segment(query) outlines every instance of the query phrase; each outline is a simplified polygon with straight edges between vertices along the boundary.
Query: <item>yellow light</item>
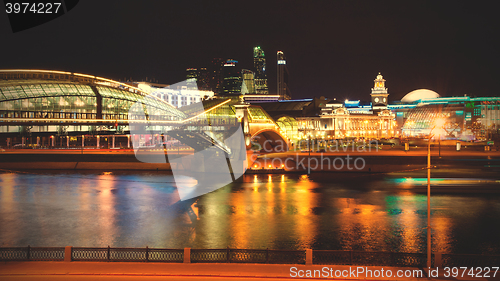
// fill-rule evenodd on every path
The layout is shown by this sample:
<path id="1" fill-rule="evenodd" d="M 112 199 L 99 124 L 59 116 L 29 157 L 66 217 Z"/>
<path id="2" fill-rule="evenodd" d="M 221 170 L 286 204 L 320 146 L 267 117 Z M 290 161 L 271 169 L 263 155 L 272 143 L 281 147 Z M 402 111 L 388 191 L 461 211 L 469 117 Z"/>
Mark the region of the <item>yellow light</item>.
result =
<path id="1" fill-rule="evenodd" d="M 270 165 L 267 167 L 271 168 L 271 165 Z"/>
<path id="2" fill-rule="evenodd" d="M 76 76 L 79 76 L 84 77 L 91 78 L 95 79 L 97 77 L 90 75 L 83 74 L 77 73 L 72 73 Z"/>
<path id="3" fill-rule="evenodd" d="M 211 111 L 231 101 L 231 99 L 227 99 L 227 100 L 207 110 L 199 114 L 184 120 L 182 120 L 183 123 L 187 122 L 204 114 L 206 114 Z"/>
<path id="4" fill-rule="evenodd" d="M 435 120 L 435 124 L 437 128 L 442 128 L 446 121 L 442 118 L 439 118 Z"/>
<path id="5" fill-rule="evenodd" d="M 71 74 L 71 72 L 56 71 L 46 70 L 42 70 L 24 69 L 2 69 L 0 72 L 39 72 L 46 73 L 63 74 Z"/>

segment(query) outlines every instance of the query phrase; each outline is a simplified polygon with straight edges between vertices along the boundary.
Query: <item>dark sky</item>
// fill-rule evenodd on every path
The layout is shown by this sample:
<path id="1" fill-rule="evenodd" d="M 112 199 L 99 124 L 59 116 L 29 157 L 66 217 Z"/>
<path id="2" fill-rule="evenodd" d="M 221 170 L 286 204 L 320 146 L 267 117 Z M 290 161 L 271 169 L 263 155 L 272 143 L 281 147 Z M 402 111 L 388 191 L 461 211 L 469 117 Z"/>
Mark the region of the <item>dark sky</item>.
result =
<path id="1" fill-rule="evenodd" d="M 17 33 L 12 33 L 6 14 L 0 12 L 0 69 L 13 68 L 33 68 L 71 71 L 118 79 L 131 77 L 137 80 L 154 77 L 161 83 L 172 84 L 185 79 L 185 69 L 189 67 L 207 67 L 213 57 L 232 58 L 238 60 L 241 68 L 252 68 L 252 48 L 258 44 L 266 52 L 271 93 L 276 93 L 276 52 L 281 49 L 285 53 L 290 74 L 290 86 L 293 98 L 320 96 L 368 100 L 373 81 L 379 71 L 383 73 L 392 100 L 399 99 L 412 90 L 423 88 L 434 90 L 444 96 L 461 95 L 491 96 L 498 95 L 500 76 L 500 21 L 494 1 L 289 1 L 141 1 L 109 0 L 103 1 L 83 0 L 67 14 L 43 25 Z"/>

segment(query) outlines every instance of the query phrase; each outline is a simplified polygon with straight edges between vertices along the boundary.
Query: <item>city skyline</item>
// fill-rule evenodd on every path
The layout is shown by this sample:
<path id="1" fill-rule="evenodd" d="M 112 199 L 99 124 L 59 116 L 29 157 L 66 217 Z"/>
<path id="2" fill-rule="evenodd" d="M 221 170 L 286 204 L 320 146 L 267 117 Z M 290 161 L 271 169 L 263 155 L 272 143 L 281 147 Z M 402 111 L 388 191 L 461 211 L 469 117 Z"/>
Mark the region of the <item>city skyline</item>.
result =
<path id="1" fill-rule="evenodd" d="M 2 48 L 8 55 L 3 59 L 1 68 L 52 69 L 95 74 L 116 79 L 131 78 L 137 80 L 153 78 L 161 83 L 170 84 L 183 80 L 187 68 L 208 63 L 215 57 L 236 58 L 245 69 L 252 65 L 252 57 L 248 57 L 249 49 L 259 45 L 270 54 L 282 49 L 286 54 L 294 98 L 309 98 L 322 95 L 336 98 L 363 99 L 369 94 L 373 77 L 380 71 L 388 79 L 392 100 L 398 100 L 415 89 L 426 88 L 445 96 L 460 96 L 467 95 L 492 96 L 496 88 L 496 77 L 500 76 L 498 57 L 495 52 L 499 45 L 495 35 L 498 21 L 487 4 L 473 6 L 454 2 L 385 3 L 364 2 L 354 3 L 338 1 L 334 2 L 292 3 L 279 1 L 258 5 L 254 8 L 242 9 L 241 5 L 230 2 L 205 3 L 197 1 L 194 5 L 113 1 L 101 3 L 91 1 L 80 4 L 68 14 L 43 25 L 14 34 L 10 31 L 5 13 L 0 16 L 0 33 L 7 43 Z M 267 64 L 268 87 L 273 93 L 277 87 L 277 67 L 272 58 Z M 30 48 L 34 41 L 37 45 L 36 52 Z M 132 16 L 138 21 L 129 21 Z"/>
<path id="2" fill-rule="evenodd" d="M 265 51 L 259 46 L 253 47 L 253 67 L 242 66 L 235 60 L 230 58 L 226 59 L 226 63 L 222 65 L 216 65 L 213 63 L 223 59 L 219 58 L 213 58 L 211 67 L 213 68 L 211 72 L 207 71 L 207 67 L 191 67 L 186 69 L 186 79 L 196 79 L 199 89 L 204 90 L 211 90 L 218 95 L 224 96 L 228 94 L 232 95 L 238 92 L 242 94 L 250 94 L 267 95 L 271 94 L 280 95 L 279 85 L 276 92 L 269 90 L 267 77 Z M 286 62 L 282 51 L 278 51 L 277 63 L 279 68 L 277 78 L 278 80 L 276 84 L 283 84 L 282 89 L 288 94 L 282 94 L 281 97 L 288 99 L 290 98 L 288 86 L 288 72 L 286 65 L 282 65 Z M 224 80 L 224 86 L 221 92 L 216 83 L 212 83 L 210 88 L 208 81 L 214 81 L 219 79 Z M 229 81 L 238 80 L 233 83 Z M 234 70 L 229 71 L 229 67 Z"/>

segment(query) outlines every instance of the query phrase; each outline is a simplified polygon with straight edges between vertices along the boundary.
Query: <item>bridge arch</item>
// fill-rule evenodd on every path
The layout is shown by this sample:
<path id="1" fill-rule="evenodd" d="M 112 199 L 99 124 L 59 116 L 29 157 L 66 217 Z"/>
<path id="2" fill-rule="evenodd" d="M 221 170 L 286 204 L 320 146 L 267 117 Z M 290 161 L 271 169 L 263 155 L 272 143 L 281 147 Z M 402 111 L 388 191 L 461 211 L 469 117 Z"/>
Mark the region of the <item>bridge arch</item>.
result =
<path id="1" fill-rule="evenodd" d="M 278 130 L 271 128 L 263 128 L 251 134 L 250 141 L 250 148 L 270 153 L 273 152 L 284 152 L 288 151 L 289 147 L 289 142 L 287 138 L 281 134 Z"/>

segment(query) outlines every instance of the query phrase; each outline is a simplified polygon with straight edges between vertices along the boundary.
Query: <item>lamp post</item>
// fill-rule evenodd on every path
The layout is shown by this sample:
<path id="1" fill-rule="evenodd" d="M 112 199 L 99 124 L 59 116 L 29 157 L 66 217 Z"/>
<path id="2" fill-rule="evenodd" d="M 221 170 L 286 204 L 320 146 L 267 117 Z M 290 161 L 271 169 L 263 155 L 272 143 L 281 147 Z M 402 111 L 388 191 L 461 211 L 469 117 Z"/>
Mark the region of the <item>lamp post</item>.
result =
<path id="1" fill-rule="evenodd" d="M 308 139 L 308 147 L 307 145 L 309 157 L 311 156 L 311 148 L 312 150 L 311 145 L 311 137 L 309 134 Z"/>
<path id="2" fill-rule="evenodd" d="M 430 148 L 430 144 L 432 136 L 433 135 L 429 134 L 428 144 L 427 163 L 427 268 L 431 268 L 431 234 L 430 215 L 430 179 L 431 161 Z M 435 128 L 432 128 L 431 133 L 432 131 Z"/>
<path id="3" fill-rule="evenodd" d="M 430 148 L 431 138 L 433 137 L 432 132 L 436 127 L 442 127 L 445 121 L 441 119 L 437 119 L 435 122 L 435 126 L 430 130 L 429 135 L 428 142 L 427 165 L 427 268 L 430 269 L 431 267 L 431 231 L 430 216 L 431 212 L 430 205 L 430 185 L 431 163 L 431 157 Z"/>
<path id="4" fill-rule="evenodd" d="M 439 147 L 439 157 L 441 157 L 441 136 L 439 133 L 438 137 Z"/>

